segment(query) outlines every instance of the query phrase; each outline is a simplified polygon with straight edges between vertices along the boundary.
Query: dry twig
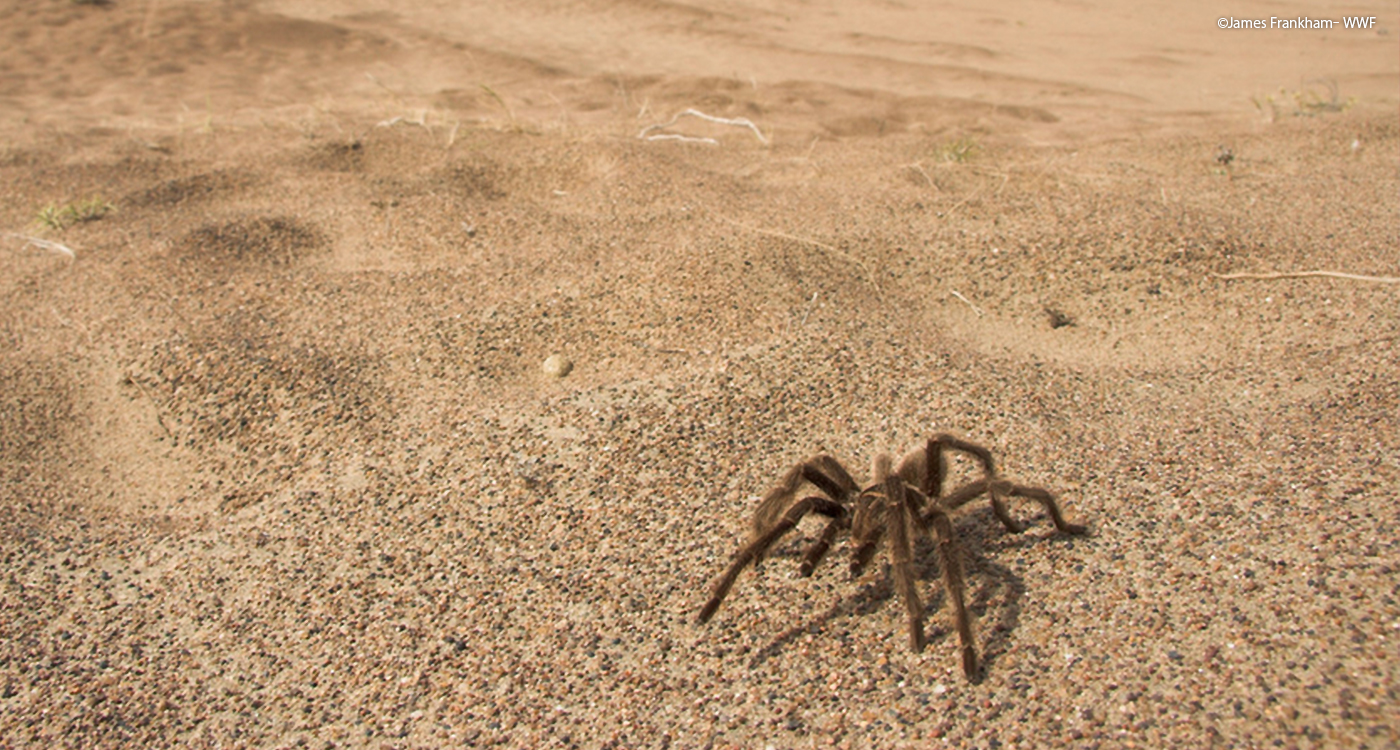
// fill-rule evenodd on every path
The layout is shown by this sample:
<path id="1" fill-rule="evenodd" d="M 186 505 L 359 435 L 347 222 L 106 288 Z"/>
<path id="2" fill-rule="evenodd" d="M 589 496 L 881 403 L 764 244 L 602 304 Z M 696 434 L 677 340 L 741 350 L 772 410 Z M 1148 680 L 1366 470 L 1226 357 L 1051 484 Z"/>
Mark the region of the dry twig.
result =
<path id="1" fill-rule="evenodd" d="M 33 246 L 67 256 L 70 260 L 75 259 L 75 252 L 70 248 L 60 243 L 39 238 L 15 233 L 5 232 L 3 236 L 24 240 L 26 243 L 24 247 Z"/>
<path id="2" fill-rule="evenodd" d="M 678 140 L 684 142 L 699 142 L 718 145 L 718 141 L 712 138 L 687 136 L 676 134 L 664 134 L 647 135 L 653 131 L 665 129 L 675 124 L 683 117 L 688 116 L 723 125 L 746 127 L 750 129 L 761 143 L 769 146 L 769 141 L 754 123 L 746 118 L 722 118 L 706 114 L 692 108 L 682 111 L 665 123 L 651 125 L 645 128 L 639 133 L 638 138 L 648 140 Z"/>
<path id="3" fill-rule="evenodd" d="M 980 319 L 985 313 L 977 306 L 956 290 L 951 290 L 951 295 L 955 297 L 966 304 Z"/>
<path id="4" fill-rule="evenodd" d="M 1258 274 L 1254 273 L 1209 274 L 1216 278 L 1227 280 L 1245 279 L 1270 280 L 1291 278 L 1324 277 L 1376 283 L 1395 284 L 1400 283 L 1400 277 L 1389 277 L 1362 275 L 1330 271 L 1317 270 L 1311 271 L 1271 273 Z"/>

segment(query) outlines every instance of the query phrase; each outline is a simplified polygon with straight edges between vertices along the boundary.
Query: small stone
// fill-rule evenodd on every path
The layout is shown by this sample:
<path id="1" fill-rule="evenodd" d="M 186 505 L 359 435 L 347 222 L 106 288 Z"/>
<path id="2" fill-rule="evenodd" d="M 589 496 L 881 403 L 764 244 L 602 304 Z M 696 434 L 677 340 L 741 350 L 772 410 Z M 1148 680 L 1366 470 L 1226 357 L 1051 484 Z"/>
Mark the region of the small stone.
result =
<path id="1" fill-rule="evenodd" d="M 541 367 L 542 371 L 547 375 L 558 378 L 562 378 L 568 375 L 571 371 L 573 367 L 573 363 L 568 359 L 561 355 L 555 354 L 548 357 L 543 363 Z"/>

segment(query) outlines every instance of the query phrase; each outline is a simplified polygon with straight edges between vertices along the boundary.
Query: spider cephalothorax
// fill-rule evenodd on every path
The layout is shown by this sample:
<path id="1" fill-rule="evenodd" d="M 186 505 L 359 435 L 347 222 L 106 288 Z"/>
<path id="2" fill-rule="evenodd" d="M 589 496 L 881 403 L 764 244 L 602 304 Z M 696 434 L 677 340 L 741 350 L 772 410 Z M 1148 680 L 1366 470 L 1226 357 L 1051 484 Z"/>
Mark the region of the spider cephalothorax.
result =
<path id="1" fill-rule="evenodd" d="M 1083 534 L 1086 527 L 1066 522 L 1053 495 L 1041 488 L 1016 484 L 998 477 L 991 453 L 982 446 L 947 435 L 939 435 L 903 457 L 896 468 L 887 453 L 874 457 L 872 484 L 862 490 L 841 463 L 823 454 L 798 464 L 761 501 L 752 520 L 750 541 L 739 550 L 726 572 L 713 584 L 711 596 L 698 615 L 701 623 L 709 622 L 744 568 L 759 561 L 766 551 L 810 512 L 829 518 L 827 525 L 803 556 L 799 573 L 809 577 L 841 532 L 850 530 L 851 574 L 858 577 L 872 558 L 882 538 L 889 536 L 890 561 L 895 587 L 908 612 L 910 649 L 920 651 L 924 644 L 924 607 L 917 591 L 913 557 L 915 535 L 933 533 L 944 584 L 961 641 L 964 673 L 972 680 L 977 670 L 977 655 L 965 601 L 960 551 L 950 513 L 984 493 L 989 496 L 995 515 L 1008 530 L 1019 533 L 1024 528 L 1009 516 L 1005 498 L 1020 497 L 1041 502 L 1057 529 L 1068 534 Z M 947 473 L 946 451 L 967 453 L 982 465 L 983 476 L 944 495 L 943 487 Z M 805 486 L 816 488 L 818 494 L 798 495 Z"/>

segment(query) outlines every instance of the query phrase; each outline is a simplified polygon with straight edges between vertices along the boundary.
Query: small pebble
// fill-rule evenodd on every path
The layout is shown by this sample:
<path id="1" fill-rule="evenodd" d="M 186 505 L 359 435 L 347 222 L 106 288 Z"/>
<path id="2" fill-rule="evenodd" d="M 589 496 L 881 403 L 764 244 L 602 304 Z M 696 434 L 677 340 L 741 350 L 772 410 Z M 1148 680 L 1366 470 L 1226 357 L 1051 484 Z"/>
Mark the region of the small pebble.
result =
<path id="1" fill-rule="evenodd" d="M 568 375 L 571 371 L 573 367 L 573 363 L 567 358 L 559 354 L 555 354 L 548 357 L 543 363 L 541 367 L 542 371 L 547 375 L 558 378 L 562 378 Z"/>

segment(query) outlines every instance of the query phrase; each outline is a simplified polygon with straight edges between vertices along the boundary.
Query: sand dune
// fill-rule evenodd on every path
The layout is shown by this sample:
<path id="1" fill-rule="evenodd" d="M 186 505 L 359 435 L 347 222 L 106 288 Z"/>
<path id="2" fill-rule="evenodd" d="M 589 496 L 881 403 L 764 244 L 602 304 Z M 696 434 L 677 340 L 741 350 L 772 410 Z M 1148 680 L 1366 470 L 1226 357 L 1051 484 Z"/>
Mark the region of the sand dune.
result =
<path id="1" fill-rule="evenodd" d="M 1379 20 L 1368 29 L 1222 31 L 1214 5 L 602 1 L 507 3 L 45 2 L 0 5 L 0 557 L 0 737 L 14 747 L 814 747 L 1395 747 L 1400 396 L 1397 12 L 1374 2 L 1335 11 Z M 758 499 L 798 460 L 829 451 L 864 480 L 872 454 L 903 451 L 944 430 L 990 447 L 1005 477 L 1053 490 L 1088 536 L 1058 535 L 1035 502 L 1012 508 L 1030 530 L 1010 534 L 981 500 L 956 517 L 981 672 L 966 681 L 933 543 L 915 545 L 930 643 L 912 654 L 885 559 L 850 581 L 844 545 L 808 579 L 794 573 L 820 522 L 808 519 L 738 583 L 710 624 L 695 623 L 713 581 L 742 542 Z M 1333 9 L 1250 2 L 1227 10 L 1236 18 L 1300 17 Z"/>

